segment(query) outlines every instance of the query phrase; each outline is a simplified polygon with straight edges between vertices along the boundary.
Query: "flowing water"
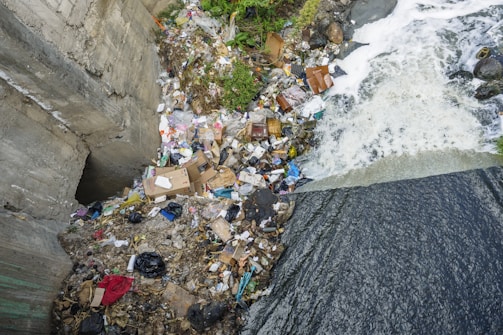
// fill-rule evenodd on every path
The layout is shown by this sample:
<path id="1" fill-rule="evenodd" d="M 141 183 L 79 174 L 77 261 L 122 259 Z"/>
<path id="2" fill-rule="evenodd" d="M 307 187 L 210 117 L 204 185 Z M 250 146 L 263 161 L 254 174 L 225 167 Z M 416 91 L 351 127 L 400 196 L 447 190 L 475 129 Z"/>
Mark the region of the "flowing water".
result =
<path id="1" fill-rule="evenodd" d="M 503 33 L 503 1 L 489 0 L 399 0 L 396 9 L 389 17 L 364 26 L 355 32 L 354 40 L 370 44 L 359 49 L 337 64 L 349 74 L 336 79 L 334 87 L 325 98 L 326 112 L 317 129 L 321 146 L 300 163 L 305 174 L 316 179 L 289 197 L 296 202 L 296 209 L 282 237 L 286 249 L 274 270 L 270 294 L 257 301 L 245 315 L 247 321 L 242 334 L 503 334 L 503 171 L 501 158 L 495 155 L 495 139 L 503 134 L 498 112 L 503 110 L 503 99 L 500 95 L 481 103 L 474 99 L 473 92 L 481 82 L 475 79 L 449 79 L 450 75 L 461 70 L 472 71 L 476 61 L 475 55 L 481 47 L 501 48 Z"/>
<path id="2" fill-rule="evenodd" d="M 477 101 L 474 97 L 475 88 L 482 82 L 478 80 L 448 79 L 451 75 L 461 70 L 471 72 L 477 61 L 476 54 L 484 46 L 503 50 L 503 2 L 499 0 L 473 1 L 402 1 L 397 4 L 393 13 L 386 18 L 364 26 L 355 32 L 353 39 L 370 45 L 361 47 L 336 64 L 349 74 L 337 78 L 326 99 L 325 115 L 317 128 L 320 146 L 301 163 L 305 175 L 318 180 L 332 177 L 310 187 L 315 189 L 340 186 L 341 175 L 345 177 L 343 186 L 360 185 L 361 174 L 370 174 L 369 181 L 384 181 L 396 179 L 397 166 L 404 178 L 430 175 L 479 167 L 491 166 L 499 161 L 489 153 L 495 153 L 495 139 L 503 134 L 498 111 L 503 110 L 503 99 L 501 95 L 484 102 Z M 379 167 L 358 173 L 355 179 L 346 175 L 370 166 L 381 161 Z M 418 156 L 429 164 L 414 168 Z"/>

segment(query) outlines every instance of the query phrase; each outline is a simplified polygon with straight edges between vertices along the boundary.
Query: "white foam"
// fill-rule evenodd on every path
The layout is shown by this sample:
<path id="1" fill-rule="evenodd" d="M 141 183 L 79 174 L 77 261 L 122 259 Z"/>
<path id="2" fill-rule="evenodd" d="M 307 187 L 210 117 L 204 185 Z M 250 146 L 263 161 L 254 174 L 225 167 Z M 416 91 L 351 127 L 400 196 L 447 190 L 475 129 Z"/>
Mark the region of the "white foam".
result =
<path id="1" fill-rule="evenodd" d="M 473 15 L 460 21 L 459 17 L 485 10 L 492 5 L 502 5 L 501 0 L 474 1 L 470 0 L 457 2 L 437 0 L 423 1 L 399 0 L 394 12 L 386 18 L 364 26 L 355 32 L 353 40 L 370 44 L 356 50 L 338 64 L 348 75 L 337 78 L 329 94 L 334 95 L 354 96 L 354 104 L 349 107 L 340 102 L 330 103 L 318 128 L 321 145 L 302 166 L 304 174 L 317 179 L 332 175 L 339 175 L 354 169 L 364 167 L 384 157 L 422 152 L 455 149 L 481 152 L 488 149 L 484 144 L 484 130 L 473 111 L 482 108 L 473 95 L 454 85 L 448 85 L 448 70 L 460 69 L 471 70 L 476 62 L 475 52 L 492 38 L 490 34 L 485 34 L 490 28 L 501 23 L 501 8 L 499 17 L 492 15 Z M 493 29 L 493 36 L 500 34 L 499 30 Z M 495 124 L 500 121 L 495 115 Z"/>

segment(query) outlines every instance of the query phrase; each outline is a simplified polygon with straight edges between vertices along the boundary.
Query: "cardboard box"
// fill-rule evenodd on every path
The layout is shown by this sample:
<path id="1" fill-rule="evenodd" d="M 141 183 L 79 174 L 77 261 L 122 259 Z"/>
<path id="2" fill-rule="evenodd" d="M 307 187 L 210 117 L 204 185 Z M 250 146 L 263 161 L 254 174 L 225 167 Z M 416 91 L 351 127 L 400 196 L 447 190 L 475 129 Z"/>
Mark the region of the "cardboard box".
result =
<path id="1" fill-rule="evenodd" d="M 246 131 L 245 138 L 248 142 L 252 141 L 260 140 L 268 138 L 269 134 L 268 133 L 267 124 L 265 123 L 257 123 L 247 122 L 246 127 Z"/>
<path id="2" fill-rule="evenodd" d="M 235 173 L 229 168 L 225 166 L 221 166 L 217 169 L 219 170 L 217 175 L 208 182 L 208 184 L 211 189 L 215 189 L 223 187 L 228 187 L 233 186 L 237 179 Z"/>
<path id="3" fill-rule="evenodd" d="M 218 173 L 213 167 L 211 162 L 207 156 L 200 150 L 198 150 L 191 160 L 184 164 L 182 168 L 186 168 L 189 176 L 190 181 L 194 183 L 198 182 L 204 184 L 214 177 Z"/>
<path id="4" fill-rule="evenodd" d="M 328 65 L 321 66 L 310 68 L 306 68 L 306 73 L 307 81 L 310 87 L 314 94 L 318 94 L 322 92 L 333 85 L 333 83 L 328 69 Z"/>
<path id="5" fill-rule="evenodd" d="M 283 52 L 284 41 L 278 33 L 272 32 L 267 33 L 267 37 L 265 45 L 265 49 L 269 56 L 272 63 L 277 67 L 281 68 L 284 64 L 282 60 Z"/>
<path id="6" fill-rule="evenodd" d="M 191 183 L 187 169 L 183 168 L 160 174 L 154 177 L 144 179 L 143 182 L 144 190 L 146 195 L 152 198 L 157 198 L 157 197 L 165 195 L 169 197 L 174 196 L 178 194 L 183 195 L 192 195 L 194 191 L 193 188 L 194 187 Z M 168 178 L 171 185 L 169 189 L 157 186 L 156 183 L 156 179 L 160 176 L 164 178 Z"/>
<path id="7" fill-rule="evenodd" d="M 213 128 L 214 135 L 214 139 L 220 146 L 222 143 L 223 135 L 225 132 L 225 128 L 227 127 L 222 127 L 224 128 Z"/>
<path id="8" fill-rule="evenodd" d="M 218 218 L 211 222 L 210 224 L 210 228 L 218 235 L 221 240 L 225 243 L 229 240 L 232 239 L 231 229 L 230 225 L 226 220 L 221 217 L 218 217 Z"/>

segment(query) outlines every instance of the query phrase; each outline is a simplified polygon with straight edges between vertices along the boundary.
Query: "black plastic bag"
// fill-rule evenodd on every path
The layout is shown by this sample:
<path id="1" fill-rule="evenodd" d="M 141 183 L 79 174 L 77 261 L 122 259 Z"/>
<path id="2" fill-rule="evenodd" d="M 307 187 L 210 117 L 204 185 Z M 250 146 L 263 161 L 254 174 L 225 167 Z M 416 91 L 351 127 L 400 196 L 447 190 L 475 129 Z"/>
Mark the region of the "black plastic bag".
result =
<path id="1" fill-rule="evenodd" d="M 220 153 L 220 157 L 218 165 L 223 165 L 224 163 L 227 159 L 229 155 L 229 147 L 225 147 L 227 148 L 222 149 Z"/>
<path id="2" fill-rule="evenodd" d="M 183 207 L 179 204 L 174 202 L 170 202 L 163 210 L 168 213 L 170 213 L 174 215 L 175 219 L 181 216 L 182 215 Z"/>
<path id="3" fill-rule="evenodd" d="M 233 221 L 237 216 L 240 210 L 240 206 L 236 205 L 237 204 L 232 204 L 227 210 L 227 212 L 225 218 L 229 223 Z"/>
<path id="4" fill-rule="evenodd" d="M 199 150 L 205 151 L 204 150 L 204 145 L 198 141 L 194 141 L 193 143 L 192 141 L 191 148 L 194 153 L 198 151 Z"/>
<path id="5" fill-rule="evenodd" d="M 226 311 L 226 305 L 221 302 L 212 302 L 204 307 L 197 303 L 190 306 L 187 312 L 187 318 L 193 328 L 199 332 L 202 332 L 204 329 L 213 325 L 223 318 L 223 316 Z"/>
<path id="6" fill-rule="evenodd" d="M 103 315 L 99 313 L 92 313 L 90 316 L 82 320 L 80 326 L 79 331 L 79 335 L 100 335 L 104 329 L 104 324 Z"/>
<path id="7" fill-rule="evenodd" d="M 89 210 L 89 212 L 93 213 L 98 212 L 100 214 L 102 213 L 103 207 L 102 203 L 98 201 L 96 202 L 95 202 Z"/>
<path id="8" fill-rule="evenodd" d="M 132 212 L 129 216 L 128 218 L 129 222 L 130 222 L 134 224 L 140 223 L 142 221 L 142 217 L 141 213 L 136 212 Z"/>
<path id="9" fill-rule="evenodd" d="M 153 278 L 158 277 L 164 275 L 166 271 L 166 267 L 164 262 L 161 256 L 154 252 L 145 252 L 136 257 L 135 264 L 134 268 L 140 272 L 144 277 L 149 278 Z"/>
<path id="10" fill-rule="evenodd" d="M 259 159 L 255 156 L 253 156 L 248 160 L 248 164 L 251 166 L 254 166 L 258 164 L 259 163 Z"/>
<path id="11" fill-rule="evenodd" d="M 179 153 L 175 152 L 170 154 L 170 160 L 173 164 L 174 165 L 178 165 L 181 158 L 184 156 Z"/>

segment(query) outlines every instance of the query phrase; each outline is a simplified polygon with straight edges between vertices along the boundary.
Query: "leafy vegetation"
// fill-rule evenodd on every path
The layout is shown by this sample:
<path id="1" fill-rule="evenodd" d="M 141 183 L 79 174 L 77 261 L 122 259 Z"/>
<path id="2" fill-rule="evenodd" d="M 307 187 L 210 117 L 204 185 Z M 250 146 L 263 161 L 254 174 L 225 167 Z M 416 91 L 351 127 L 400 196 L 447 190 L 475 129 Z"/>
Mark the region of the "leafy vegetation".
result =
<path id="1" fill-rule="evenodd" d="M 224 88 L 224 92 L 222 99 L 223 106 L 230 110 L 240 109 L 244 110 L 249 103 L 260 89 L 261 83 L 256 81 L 248 66 L 240 61 L 235 61 L 233 64 L 233 68 L 232 72 L 229 76 L 225 76 L 221 78 L 222 87 Z"/>
<path id="2" fill-rule="evenodd" d="M 174 3 L 169 4 L 165 9 L 158 13 L 158 18 L 161 19 L 168 19 L 166 20 L 171 21 L 175 20 L 179 13 L 181 9 L 183 9 L 184 5 L 182 1 L 180 0 L 179 0 Z"/>
<path id="3" fill-rule="evenodd" d="M 252 36 L 247 32 L 241 32 L 237 34 L 236 34 L 235 38 L 232 40 L 226 43 L 226 45 L 234 47 L 238 47 L 242 50 L 244 46 L 253 47 L 257 44 L 256 43 Z"/>
<path id="4" fill-rule="evenodd" d="M 245 46 L 252 47 L 260 47 L 265 40 L 267 32 L 273 31 L 278 32 L 284 27 L 286 20 L 278 15 L 278 9 L 287 4 L 294 4 L 294 0 L 278 0 L 274 1 L 268 0 L 242 0 L 235 2 L 230 2 L 227 0 L 201 0 L 201 8 L 215 17 L 229 17 L 232 13 L 237 12 L 236 21 L 239 31 L 234 40 L 229 42 L 229 45 L 236 46 L 241 48 Z"/>
<path id="5" fill-rule="evenodd" d="M 299 29 L 303 29 L 312 23 L 316 14 L 320 1 L 321 0 L 307 0 L 304 4 L 304 5 L 300 11 L 298 18 L 296 18 L 296 27 Z"/>

